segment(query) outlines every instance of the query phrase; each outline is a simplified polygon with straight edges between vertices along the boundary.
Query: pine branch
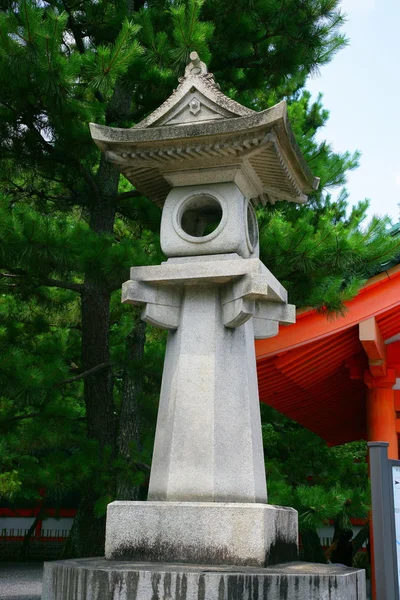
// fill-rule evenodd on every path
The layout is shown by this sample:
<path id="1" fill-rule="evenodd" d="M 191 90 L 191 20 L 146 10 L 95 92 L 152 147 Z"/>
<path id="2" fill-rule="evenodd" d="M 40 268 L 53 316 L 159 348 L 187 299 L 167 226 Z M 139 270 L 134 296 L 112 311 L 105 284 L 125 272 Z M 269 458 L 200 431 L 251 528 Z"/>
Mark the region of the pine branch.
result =
<path id="1" fill-rule="evenodd" d="M 321 155 L 323 151 L 327 151 L 326 150 L 325 142 L 323 142 L 319 150 L 314 155 L 309 158 L 307 158 L 307 163 L 309 163 L 313 161 Z"/>
<path id="2" fill-rule="evenodd" d="M 100 371 L 110 367 L 110 363 L 102 363 L 88 370 L 83 372 L 76 376 L 62 381 L 58 383 L 55 387 L 60 387 L 88 377 Z"/>
<path id="3" fill-rule="evenodd" d="M 99 189 L 92 175 L 89 171 L 85 169 L 81 163 L 78 163 L 80 171 L 87 184 L 91 187 L 96 196 L 97 200 L 101 201 L 101 194 Z"/>
<path id="4" fill-rule="evenodd" d="M 141 10 L 146 4 L 146 0 L 134 0 L 133 2 L 129 2 L 129 12 L 132 13 L 132 12 Z"/>
<path id="5" fill-rule="evenodd" d="M 40 279 L 40 286 L 43 285 L 51 287 L 56 287 L 60 288 L 78 292 L 82 294 L 85 288 L 84 284 L 63 281 L 45 277 L 45 278 Z"/>
<path id="6" fill-rule="evenodd" d="M 45 140 L 36 127 L 32 117 L 26 117 L 26 124 L 42 146 L 59 164 L 68 166 L 72 164 L 56 151 L 52 144 Z M 80 161 L 72 160 L 72 163 L 75 164 L 86 182 L 93 191 L 98 201 L 101 201 L 101 194 L 93 176 L 88 170 L 84 168 Z"/>
<path id="7" fill-rule="evenodd" d="M 51 195 L 45 192 L 41 189 L 26 189 L 22 186 L 10 180 L 11 185 L 16 189 L 5 187 L 4 190 L 6 194 L 13 195 L 18 191 L 20 200 L 22 194 L 26 197 L 36 197 L 42 200 L 48 200 L 54 202 L 65 203 L 72 206 L 76 205 L 80 206 L 84 206 L 88 199 L 71 190 L 72 195 L 68 196 L 62 195 Z M 47 180 L 65 185 L 64 181 L 52 178 L 41 176 Z M 130 195 L 130 192 L 126 193 Z M 118 196 L 115 198 L 118 200 Z"/>
<path id="8" fill-rule="evenodd" d="M 117 282 L 110 282 L 110 283 L 107 287 L 107 288 L 110 293 L 112 293 L 121 289 L 121 288 L 123 281 L 122 282 L 120 278 Z"/>
<path id="9" fill-rule="evenodd" d="M 18 415 L 4 420 L 1 425 L 7 424 L 7 425 L 11 423 L 27 419 L 33 418 L 39 415 L 40 413 L 38 412 L 34 412 L 36 413 L 31 413 L 22 415 Z"/>
<path id="10" fill-rule="evenodd" d="M 25 534 L 22 545 L 20 549 L 19 558 L 21 560 L 26 560 L 29 550 L 29 546 L 31 538 L 37 526 L 46 514 L 45 506 L 45 498 L 43 498 L 41 502 L 39 511 L 30 527 Z"/>
<path id="11" fill-rule="evenodd" d="M 72 14 L 72 11 L 65 0 L 62 1 L 63 5 L 68 15 L 69 19 L 69 24 L 76 43 L 76 45 L 80 54 L 85 54 L 85 49 L 82 32 L 78 28 L 76 22 Z"/>
<path id="12" fill-rule="evenodd" d="M 75 40 L 78 50 L 81 55 L 85 54 L 86 50 L 83 39 L 83 35 L 81 31 L 78 27 L 76 22 L 73 16 L 72 11 L 65 0 L 63 0 L 63 5 L 68 15 L 69 19 L 70 28 Z M 105 102 L 105 100 L 99 89 L 94 92 L 96 99 L 100 102 Z"/>
<path id="13" fill-rule="evenodd" d="M 145 463 L 139 462 L 134 462 L 134 466 L 140 471 L 148 473 L 151 469 L 150 466 Z"/>
<path id="14" fill-rule="evenodd" d="M 369 536 L 370 528 L 370 524 L 369 520 L 367 520 L 364 526 L 357 534 L 353 539 L 352 541 L 353 551 L 353 558 L 368 538 Z"/>
<path id="15" fill-rule="evenodd" d="M 136 198 L 141 197 L 144 195 L 135 190 L 130 190 L 132 191 L 122 193 L 116 196 L 115 199 L 117 202 L 123 200 L 131 198 Z"/>
<path id="16" fill-rule="evenodd" d="M 384 256 L 388 256 L 387 255 L 392 253 L 399 248 L 400 250 L 400 242 L 395 245 L 395 246 L 390 248 L 384 252 L 374 256 L 367 261 L 367 264 L 373 263 L 379 260 L 383 259 Z"/>
<path id="17" fill-rule="evenodd" d="M 83 292 L 85 288 L 84 284 L 81 284 L 72 282 L 64 281 L 46 277 L 38 277 L 39 282 L 39 286 L 58 287 L 62 289 L 66 289 L 80 293 L 84 293 Z M 27 279 L 30 277 L 27 272 L 21 269 L 12 269 L 7 267 L 6 272 L 0 273 L 0 278 L 14 278 L 23 277 Z M 33 275 L 32 279 L 37 279 Z"/>

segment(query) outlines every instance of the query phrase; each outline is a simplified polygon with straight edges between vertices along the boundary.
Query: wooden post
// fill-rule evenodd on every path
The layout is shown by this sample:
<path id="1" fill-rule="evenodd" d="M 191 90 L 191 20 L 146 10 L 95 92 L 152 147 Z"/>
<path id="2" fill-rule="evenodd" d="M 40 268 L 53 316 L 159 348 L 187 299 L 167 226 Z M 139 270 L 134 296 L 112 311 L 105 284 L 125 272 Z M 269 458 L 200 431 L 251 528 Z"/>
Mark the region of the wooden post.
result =
<path id="1" fill-rule="evenodd" d="M 389 443 L 388 452 L 389 459 L 398 459 L 398 445 L 396 427 L 396 418 L 393 387 L 396 380 L 395 369 L 387 369 L 386 376 L 380 377 L 375 377 L 371 375 L 370 371 L 365 371 L 364 376 L 364 380 L 368 388 L 367 403 L 367 432 L 369 442 L 381 441 L 385 441 Z"/>

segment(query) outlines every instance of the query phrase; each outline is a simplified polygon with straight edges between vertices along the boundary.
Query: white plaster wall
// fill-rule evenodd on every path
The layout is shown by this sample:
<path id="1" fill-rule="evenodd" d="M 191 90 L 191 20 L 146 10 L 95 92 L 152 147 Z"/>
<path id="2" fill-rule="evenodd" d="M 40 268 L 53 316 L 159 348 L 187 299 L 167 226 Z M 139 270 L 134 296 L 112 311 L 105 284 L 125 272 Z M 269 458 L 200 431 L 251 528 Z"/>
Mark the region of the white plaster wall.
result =
<path id="1" fill-rule="evenodd" d="M 322 546 L 330 546 L 333 540 L 334 528 L 333 526 L 329 526 L 323 527 L 317 530 Z M 362 528 L 361 526 L 352 526 L 353 536 L 354 538 Z M 362 545 L 365 549 L 366 544 Z"/>
<path id="2" fill-rule="evenodd" d="M 17 530 L 18 531 L 23 531 L 19 535 L 23 535 L 29 528 L 32 524 L 34 520 L 34 517 L 0 517 L 0 535 L 18 535 Z M 12 529 L 15 533 L 9 533 Z"/>
<path id="3" fill-rule="evenodd" d="M 23 535 L 30 527 L 34 521 L 34 517 L 0 517 L 0 535 L 11 536 L 9 535 L 19 536 Z M 42 521 L 42 535 L 49 537 L 67 537 L 73 522 L 73 518 L 62 518 L 58 519 L 54 518 L 49 518 Z"/>
<path id="4" fill-rule="evenodd" d="M 60 519 L 52 518 L 48 518 L 42 521 L 42 536 L 55 537 L 67 537 L 70 530 L 71 530 L 73 522 L 73 518 L 58 518 Z"/>

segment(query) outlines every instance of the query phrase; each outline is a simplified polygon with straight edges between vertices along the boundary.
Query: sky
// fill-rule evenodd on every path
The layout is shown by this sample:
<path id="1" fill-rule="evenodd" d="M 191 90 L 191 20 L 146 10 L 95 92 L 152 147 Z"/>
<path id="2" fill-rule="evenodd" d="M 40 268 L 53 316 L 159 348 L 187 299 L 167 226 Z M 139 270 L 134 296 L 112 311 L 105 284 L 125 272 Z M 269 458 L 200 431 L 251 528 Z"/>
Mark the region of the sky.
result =
<path id="1" fill-rule="evenodd" d="M 395 224 L 400 221 L 400 121 L 400 0 L 342 0 L 342 11 L 348 15 L 343 31 L 350 40 L 347 47 L 334 56 L 332 62 L 320 69 L 320 73 L 309 80 L 307 86 L 314 98 L 319 92 L 323 92 L 323 106 L 330 111 L 330 119 L 319 135 L 319 140 L 326 139 L 337 152 L 360 150 L 362 155 L 359 168 L 349 174 L 346 186 L 349 193 L 349 203 L 354 204 L 366 198 L 370 199 L 369 216 L 389 214 Z"/>

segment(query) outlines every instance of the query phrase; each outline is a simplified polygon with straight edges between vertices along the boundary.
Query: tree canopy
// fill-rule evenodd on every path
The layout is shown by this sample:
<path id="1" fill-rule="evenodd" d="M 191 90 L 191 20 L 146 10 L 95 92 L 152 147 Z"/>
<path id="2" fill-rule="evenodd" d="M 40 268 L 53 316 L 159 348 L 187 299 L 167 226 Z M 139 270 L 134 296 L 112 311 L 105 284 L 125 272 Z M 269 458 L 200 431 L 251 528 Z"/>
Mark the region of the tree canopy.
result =
<path id="1" fill-rule="evenodd" d="M 73 488 L 81 490 L 82 502 L 71 540 L 74 555 L 102 554 L 105 504 L 117 494 L 120 499 L 136 499 L 147 479 L 164 347 L 164 333 L 143 326 L 136 311 L 120 305 L 120 288 L 133 265 L 156 264 L 162 260 L 158 236 L 160 212 L 101 157 L 89 134 L 88 121 L 129 128 L 161 104 L 171 93 L 193 50 L 197 51 L 227 95 L 258 111 L 286 98 L 295 135 L 314 173 L 322 179 L 320 189 L 301 207 L 281 202 L 258 211 L 262 259 L 289 290 L 290 301 L 337 313 L 378 265 L 393 258 L 398 242 L 386 232 L 387 221 L 376 219 L 365 226 L 366 200 L 349 211 L 345 189 L 334 203 L 329 190 L 344 187 L 347 172 L 358 165 L 358 152 L 335 153 L 327 142 L 316 142 L 316 134 L 329 117 L 320 97 L 314 102 L 304 88 L 307 76 L 328 62 L 347 42 L 340 29 L 345 19 L 336 0 L 118 0 L 109 3 L 105 0 L 1 0 L 0 9 L 0 201 L 1 383 L 0 426 L 4 433 L 1 441 L 0 494 L 21 498 L 60 497 Z"/>
<path id="2" fill-rule="evenodd" d="M 337 447 L 329 447 L 316 435 L 267 406 L 261 404 L 261 411 L 263 423 L 263 437 L 268 485 L 269 503 L 295 507 L 299 516 L 299 531 L 302 538 L 304 559 L 314 562 L 327 562 L 316 529 L 334 523 L 334 536 L 338 536 L 344 529 L 352 529 L 351 519 L 355 518 L 368 520 L 370 505 L 370 496 L 367 463 L 367 446 L 365 441 L 356 441 Z M 369 535 L 368 525 L 360 532 L 354 545 L 354 554 L 358 551 Z"/>

